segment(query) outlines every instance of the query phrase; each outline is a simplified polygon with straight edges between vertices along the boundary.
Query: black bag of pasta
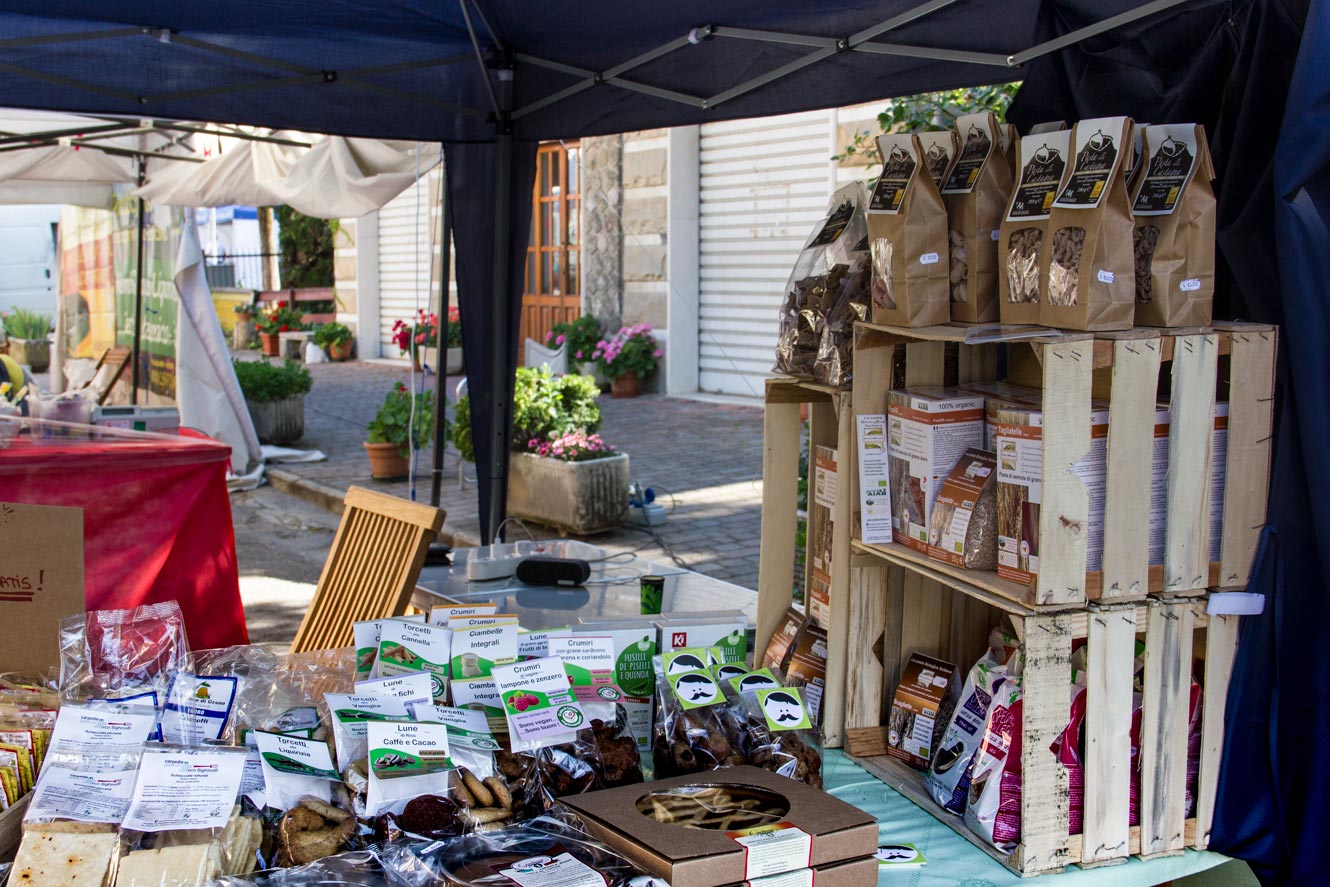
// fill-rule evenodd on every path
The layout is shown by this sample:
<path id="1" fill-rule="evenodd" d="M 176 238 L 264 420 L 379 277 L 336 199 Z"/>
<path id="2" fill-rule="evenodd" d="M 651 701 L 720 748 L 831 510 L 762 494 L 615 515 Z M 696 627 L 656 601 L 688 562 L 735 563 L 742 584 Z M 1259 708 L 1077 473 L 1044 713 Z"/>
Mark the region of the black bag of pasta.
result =
<path id="1" fill-rule="evenodd" d="M 1047 227 L 1052 203 L 1066 170 L 1070 144 L 1070 131 L 1063 130 L 1027 135 L 1019 140 L 1016 149 L 1018 167 L 1017 178 L 999 232 L 1001 271 L 999 278 L 1000 321 L 1004 324 L 1038 324 L 1040 319 L 1040 297 L 1041 267 L 1048 262 L 1040 257 L 1048 242 Z"/>
<path id="2" fill-rule="evenodd" d="M 947 210 L 949 247 L 950 317 L 955 321 L 972 323 L 997 321 L 998 317 L 998 260 L 997 235 L 1012 186 L 1011 168 L 1000 147 L 1001 133 L 995 117 L 990 111 L 957 117 L 956 126 L 961 148 L 942 190 Z"/>
<path id="3" fill-rule="evenodd" d="M 818 224 L 800 253 L 787 283 L 785 298 L 781 308 L 774 372 L 811 377 L 825 317 L 844 279 L 851 273 L 854 250 L 866 235 L 864 209 L 868 199 L 863 184 L 854 182 L 839 189 L 832 195 L 827 214 Z"/>

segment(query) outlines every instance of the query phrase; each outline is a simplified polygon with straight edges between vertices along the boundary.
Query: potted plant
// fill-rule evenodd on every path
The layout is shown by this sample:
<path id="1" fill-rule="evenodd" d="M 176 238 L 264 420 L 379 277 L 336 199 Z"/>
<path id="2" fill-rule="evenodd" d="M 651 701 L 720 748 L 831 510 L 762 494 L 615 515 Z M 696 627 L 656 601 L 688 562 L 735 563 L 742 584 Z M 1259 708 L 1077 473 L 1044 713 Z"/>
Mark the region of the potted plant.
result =
<path id="1" fill-rule="evenodd" d="M 446 373 L 450 375 L 461 373 L 463 368 L 463 353 L 462 332 L 460 318 L 460 312 L 457 306 L 448 306 L 448 322 L 446 339 L 445 366 Z"/>
<path id="2" fill-rule="evenodd" d="M 518 368 L 514 391 L 513 442 L 510 460 L 508 512 L 582 536 L 620 525 L 627 507 L 627 492 L 630 480 L 628 455 L 616 452 L 595 434 L 602 418 L 596 401 L 599 391 L 592 377 L 577 375 L 554 376 L 545 369 Z M 473 462 L 475 457 L 470 425 L 468 397 L 457 401 L 452 440 L 463 458 Z"/>
<path id="3" fill-rule="evenodd" d="M 438 370 L 438 317 L 421 309 L 417 314 L 417 319 L 411 325 L 400 319 L 394 323 L 391 338 L 398 347 L 401 354 L 411 353 L 414 366 L 417 372 L 427 366 L 432 370 Z"/>
<path id="4" fill-rule="evenodd" d="M 278 356 L 280 352 L 280 333 L 302 330 L 306 328 L 303 319 L 303 313 L 292 307 L 285 301 L 278 301 L 262 312 L 256 323 L 262 345 L 262 352 L 268 356 Z"/>
<path id="5" fill-rule="evenodd" d="M 351 357 L 353 346 L 353 334 L 349 327 L 339 322 L 333 322 L 322 325 L 315 330 L 313 337 L 314 343 L 324 349 L 332 361 L 344 361 Z"/>
<path id="6" fill-rule="evenodd" d="M 233 327 L 233 349 L 240 350 L 249 348 L 255 337 L 255 328 L 254 324 L 255 308 L 252 304 L 242 303 L 234 306 L 235 321 Z"/>
<path id="7" fill-rule="evenodd" d="M 10 356 L 21 365 L 27 365 L 35 373 L 43 372 L 48 368 L 50 360 L 50 345 L 48 337 L 53 330 L 50 316 L 25 309 L 13 308 L 10 312 L 0 315 L 4 330 L 9 342 Z"/>
<path id="8" fill-rule="evenodd" d="M 662 356 L 650 324 L 643 323 L 621 327 L 612 337 L 599 340 L 593 348 L 592 355 L 601 371 L 611 382 L 612 397 L 636 397 L 639 393 L 639 384 L 655 371 L 657 359 Z"/>
<path id="9" fill-rule="evenodd" d="M 410 451 L 422 449 L 433 440 L 435 419 L 433 390 L 412 396 L 405 385 L 399 382 L 387 394 L 375 417 L 368 426 L 368 438 L 364 446 L 370 459 L 371 475 L 375 480 L 389 480 L 408 476 Z"/>
<path id="10" fill-rule="evenodd" d="M 298 441 L 304 433 L 304 399 L 312 384 L 309 372 L 296 362 L 288 360 L 281 363 L 262 361 L 233 361 L 235 371 L 257 434 L 261 442 L 282 445 Z"/>
<path id="11" fill-rule="evenodd" d="M 545 345 L 551 348 L 564 347 L 569 361 L 569 367 L 584 375 L 596 375 L 598 371 L 593 355 L 595 347 L 603 336 L 603 326 L 599 319 L 589 314 L 585 314 L 570 322 L 554 324 L 545 338 Z"/>

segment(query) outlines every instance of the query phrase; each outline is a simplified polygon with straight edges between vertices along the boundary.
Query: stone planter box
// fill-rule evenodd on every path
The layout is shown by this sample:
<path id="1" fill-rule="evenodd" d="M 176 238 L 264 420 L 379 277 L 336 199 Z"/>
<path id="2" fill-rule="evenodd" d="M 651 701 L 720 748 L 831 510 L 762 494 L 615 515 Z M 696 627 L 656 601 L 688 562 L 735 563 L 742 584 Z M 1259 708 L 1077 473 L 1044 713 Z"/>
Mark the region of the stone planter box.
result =
<path id="1" fill-rule="evenodd" d="M 45 372 L 49 366 L 50 360 L 50 344 L 48 339 L 33 340 L 23 339 L 11 336 L 7 340 L 9 344 L 9 356 L 21 365 L 27 365 L 33 373 Z"/>
<path id="2" fill-rule="evenodd" d="M 246 401 L 249 412 L 259 439 L 262 443 L 285 445 L 298 441 L 304 434 L 304 410 L 305 394 L 300 394 L 282 400 L 261 402 Z"/>
<path id="3" fill-rule="evenodd" d="M 463 370 L 463 349 L 460 347 L 446 349 L 445 364 L 447 374 L 451 376 L 460 374 Z"/>
<path id="4" fill-rule="evenodd" d="M 567 462 L 516 452 L 510 459 L 508 513 L 577 535 L 587 535 L 616 527 L 625 519 L 630 478 L 628 455 L 622 453 L 606 458 L 583 462 Z"/>

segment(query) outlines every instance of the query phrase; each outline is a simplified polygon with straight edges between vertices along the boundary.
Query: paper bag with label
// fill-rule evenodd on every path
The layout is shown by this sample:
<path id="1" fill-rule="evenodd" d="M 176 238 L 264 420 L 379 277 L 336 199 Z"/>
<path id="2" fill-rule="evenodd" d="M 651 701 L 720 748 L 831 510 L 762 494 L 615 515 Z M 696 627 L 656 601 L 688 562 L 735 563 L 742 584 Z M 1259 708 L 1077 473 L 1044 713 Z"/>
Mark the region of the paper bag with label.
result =
<path id="1" fill-rule="evenodd" d="M 1040 257 L 1049 244 L 1047 225 L 1052 206 L 1068 164 L 1071 131 L 1063 130 L 1024 136 L 1017 145 L 1017 176 L 999 233 L 1001 268 L 999 279 L 1000 320 L 1004 324 L 1037 324 L 1039 320 L 1041 269 L 1047 265 L 1048 259 Z"/>
<path id="2" fill-rule="evenodd" d="M 872 321 L 897 326 L 916 327 L 946 323 L 951 318 L 947 292 L 947 215 L 919 138 L 909 134 L 885 134 L 877 139 L 885 163 L 869 201 L 868 216 L 869 245 L 872 258 Z"/>
<path id="3" fill-rule="evenodd" d="M 1199 123 L 1144 127 L 1142 171 L 1133 188 L 1135 281 L 1136 291 L 1135 322 L 1140 325 L 1171 327 L 1210 325 L 1214 291 L 1216 201 L 1211 185 L 1214 173 L 1204 129 Z"/>
<path id="4" fill-rule="evenodd" d="M 0 615 L 13 638 L 22 638 L 24 642 L 6 644 L 0 659 L 0 671 L 44 673 L 60 661 L 58 624 L 65 617 L 85 611 L 84 584 L 83 511 L 78 508 L 0 502 L 0 552 L 4 552 L 0 573 Z"/>
<path id="5" fill-rule="evenodd" d="M 1072 164 L 1054 201 L 1047 225 L 1049 243 L 1041 258 L 1043 263 L 1040 291 L 1046 295 L 1040 307 L 1040 323 L 1046 326 L 1084 331 L 1128 329 L 1133 325 L 1135 293 L 1132 242 L 1133 219 L 1125 180 L 1133 161 L 1132 120 L 1124 116 L 1079 121 L 1072 130 Z"/>
<path id="6" fill-rule="evenodd" d="M 947 207 L 950 251 L 949 275 L 951 320 L 963 322 L 990 322 L 998 320 L 998 254 L 996 237 L 1012 186 L 1011 166 L 1001 151 L 999 125 L 990 111 L 958 117 L 955 125 L 962 148 L 941 191 Z"/>

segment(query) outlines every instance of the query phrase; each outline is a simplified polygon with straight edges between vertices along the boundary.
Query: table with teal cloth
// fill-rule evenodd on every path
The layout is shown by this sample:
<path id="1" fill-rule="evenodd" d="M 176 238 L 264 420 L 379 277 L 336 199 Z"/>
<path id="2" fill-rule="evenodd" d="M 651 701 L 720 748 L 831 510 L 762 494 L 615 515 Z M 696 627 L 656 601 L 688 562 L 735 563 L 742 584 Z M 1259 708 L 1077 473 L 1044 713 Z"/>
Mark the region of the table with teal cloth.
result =
<path id="1" fill-rule="evenodd" d="M 1027 880 L 1012 872 L 858 765 L 840 750 L 828 749 L 824 756 L 824 786 L 828 792 L 875 816 L 879 823 L 879 843 L 912 843 L 923 852 L 928 863 L 920 868 L 882 871 L 878 884 L 914 887 L 999 887 L 1022 884 L 1049 887 L 1108 885 L 1115 887 L 1149 887 L 1209 869 L 1227 861 L 1227 857 L 1213 852 L 1188 850 L 1183 855 L 1144 861 L 1134 857 L 1124 864 L 1083 870 L 1070 865 L 1064 874 L 1050 874 Z"/>

